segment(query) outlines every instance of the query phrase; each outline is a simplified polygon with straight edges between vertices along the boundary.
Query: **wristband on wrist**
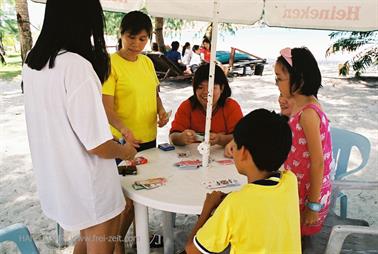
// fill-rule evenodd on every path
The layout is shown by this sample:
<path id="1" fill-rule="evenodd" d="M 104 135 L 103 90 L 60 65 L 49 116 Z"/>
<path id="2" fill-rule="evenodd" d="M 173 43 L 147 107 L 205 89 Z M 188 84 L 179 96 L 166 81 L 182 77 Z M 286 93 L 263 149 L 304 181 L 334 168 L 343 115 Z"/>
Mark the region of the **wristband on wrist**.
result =
<path id="1" fill-rule="evenodd" d="M 313 202 L 307 202 L 306 205 L 311 211 L 318 212 L 323 208 L 323 205 L 319 203 Z"/>

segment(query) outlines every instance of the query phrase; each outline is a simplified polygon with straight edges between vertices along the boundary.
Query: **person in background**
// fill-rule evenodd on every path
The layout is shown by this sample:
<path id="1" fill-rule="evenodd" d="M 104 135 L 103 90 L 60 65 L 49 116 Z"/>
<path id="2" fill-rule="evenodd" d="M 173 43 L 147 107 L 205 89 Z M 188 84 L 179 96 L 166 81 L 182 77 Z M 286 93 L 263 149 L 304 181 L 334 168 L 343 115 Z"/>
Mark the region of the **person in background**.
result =
<path id="1" fill-rule="evenodd" d="M 236 168 L 239 173 L 246 176 L 248 182 L 239 191 L 235 191 L 228 194 L 219 191 L 215 191 L 207 195 L 201 214 L 187 241 L 186 248 L 186 254 L 207 253 L 220 253 L 230 246 L 230 253 L 301 253 L 300 228 L 298 193 L 296 177 L 291 171 L 279 171 L 280 167 L 287 157 L 290 150 L 292 139 L 291 131 L 286 119 L 282 116 L 264 109 L 259 109 L 253 111 L 240 120 L 234 129 L 233 155 Z"/>
<path id="2" fill-rule="evenodd" d="M 192 51 L 190 47 L 190 43 L 188 42 L 186 42 L 182 49 L 182 63 L 186 65 L 187 67 L 190 63 L 191 58 L 192 54 Z"/>
<path id="3" fill-rule="evenodd" d="M 198 68 L 201 64 L 202 62 L 200 55 L 200 49 L 199 45 L 194 45 L 192 49 L 193 52 L 192 53 L 189 65 L 189 68 L 192 73 L 194 73 Z"/>
<path id="4" fill-rule="evenodd" d="M 159 51 L 159 47 L 157 43 L 155 42 L 153 42 L 151 46 L 152 53 L 161 54 L 163 54 Z"/>
<path id="5" fill-rule="evenodd" d="M 35 174 L 38 192 L 44 214 L 51 219 L 58 222 L 65 230 L 80 231 L 80 239 L 75 243 L 74 254 L 87 253 L 112 254 L 114 249 L 114 241 L 105 241 L 100 239 L 116 239 L 119 231 L 120 215 L 125 208 L 125 202 L 114 158 L 132 159 L 136 153 L 135 148 L 130 144 L 121 145 L 114 141 L 109 128 L 105 111 L 101 99 L 101 83 L 108 78 L 110 67 L 103 33 L 104 25 L 103 11 L 99 0 L 66 1 L 54 0 L 47 0 L 43 27 L 35 45 L 28 54 L 22 72 L 25 91 L 24 97 L 26 122 L 33 167 Z"/>
<path id="6" fill-rule="evenodd" d="M 181 56 L 180 52 L 178 52 L 179 44 L 179 42 L 177 41 L 173 41 L 171 44 L 171 50 L 166 53 L 165 56 L 174 63 L 178 66 L 180 66 L 181 63 L 182 65 Z"/>
<path id="7" fill-rule="evenodd" d="M 152 24 L 150 18 L 142 12 L 138 11 L 133 11 L 126 14 L 123 18 L 120 27 L 122 44 L 122 48 L 117 52 L 111 55 L 111 71 L 109 77 L 105 82 L 102 89 L 104 106 L 113 135 L 117 140 L 124 139 L 127 144 L 131 144 L 139 151 L 156 147 L 157 125 L 162 128 L 168 121 L 168 116 L 164 108 L 158 92 L 159 81 L 156 75 L 153 63 L 147 56 L 141 54 L 151 36 L 152 30 Z M 131 200 L 127 199 L 127 208 L 121 217 L 121 230 L 120 234 L 123 240 L 129 226 L 133 220 L 133 208 Z M 123 243 L 115 245 L 117 253 L 124 253 L 124 248 Z"/>
<path id="8" fill-rule="evenodd" d="M 210 63 L 211 44 L 211 43 L 209 39 L 205 37 L 202 42 L 201 50 L 200 51 L 200 55 L 203 62 Z"/>
<path id="9" fill-rule="evenodd" d="M 194 74 L 193 83 L 193 95 L 188 99 L 181 103 L 175 115 L 170 132 L 170 138 L 173 144 L 178 145 L 185 145 L 200 141 L 198 135 L 205 132 L 206 113 L 208 89 L 209 63 L 200 66 Z M 231 94 L 231 89 L 224 73 L 219 66 L 215 66 L 214 90 L 213 97 L 213 111 L 211 124 L 210 143 L 212 145 L 218 144 L 224 146 L 231 140 L 235 125 L 243 116 L 239 104 L 234 100 L 230 98 Z"/>
<path id="10" fill-rule="evenodd" d="M 281 94 L 285 98 L 291 99 L 295 102 L 291 114 L 291 118 L 289 124 L 293 133 L 292 148 L 284 165 L 286 169 L 290 170 L 296 174 L 298 181 L 301 218 L 301 230 L 302 236 L 307 236 L 312 235 L 320 231 L 327 215 L 330 202 L 331 190 L 331 182 L 332 146 L 329 121 L 317 97 L 318 91 L 321 86 L 321 74 L 316 60 L 310 51 L 306 47 L 300 48 L 286 48 L 281 50 L 275 65 L 276 83 Z"/>

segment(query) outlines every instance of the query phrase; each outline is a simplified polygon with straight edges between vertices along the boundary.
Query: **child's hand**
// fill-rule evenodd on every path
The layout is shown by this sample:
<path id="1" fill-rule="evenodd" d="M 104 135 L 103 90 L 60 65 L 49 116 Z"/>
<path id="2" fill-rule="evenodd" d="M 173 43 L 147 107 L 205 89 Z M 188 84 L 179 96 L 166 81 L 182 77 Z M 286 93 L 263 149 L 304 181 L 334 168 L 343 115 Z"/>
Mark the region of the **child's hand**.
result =
<path id="1" fill-rule="evenodd" d="M 306 207 L 302 214 L 301 219 L 301 224 L 306 225 L 311 225 L 316 224 L 316 223 L 318 220 L 318 216 L 319 216 L 318 212 L 315 212 L 311 210 L 307 207 Z"/>
<path id="2" fill-rule="evenodd" d="M 182 142 L 187 145 L 188 144 L 190 144 L 196 142 L 196 134 L 193 130 L 189 129 L 184 130 L 181 134 Z"/>
<path id="3" fill-rule="evenodd" d="M 165 110 L 161 110 L 158 114 L 158 126 L 161 127 L 165 126 L 168 123 L 171 112 L 171 111 L 167 113 Z"/>
<path id="4" fill-rule="evenodd" d="M 207 193 L 206 199 L 204 205 L 204 209 L 207 209 L 208 211 L 212 211 L 218 207 L 219 205 L 223 200 L 227 194 L 220 191 L 214 191 L 211 193 Z"/>
<path id="5" fill-rule="evenodd" d="M 142 142 L 140 140 L 135 139 L 133 134 L 131 130 L 125 127 L 126 128 L 122 128 L 120 131 L 122 135 L 126 141 L 126 143 L 128 143 L 132 145 L 133 147 L 137 147 L 138 148 L 140 143 Z"/>
<path id="6" fill-rule="evenodd" d="M 123 155 L 120 159 L 126 160 L 130 160 L 134 159 L 135 156 L 137 152 L 134 146 L 130 145 L 132 144 L 130 143 L 127 142 L 127 143 L 123 145 Z"/>
<path id="7" fill-rule="evenodd" d="M 220 133 L 210 133 L 210 140 L 209 138 L 210 145 L 215 145 L 220 143 L 221 137 L 222 134 Z"/>
<path id="8" fill-rule="evenodd" d="M 224 155 L 224 156 L 229 158 L 233 158 L 233 152 L 234 146 L 235 144 L 233 139 L 225 146 Z"/>

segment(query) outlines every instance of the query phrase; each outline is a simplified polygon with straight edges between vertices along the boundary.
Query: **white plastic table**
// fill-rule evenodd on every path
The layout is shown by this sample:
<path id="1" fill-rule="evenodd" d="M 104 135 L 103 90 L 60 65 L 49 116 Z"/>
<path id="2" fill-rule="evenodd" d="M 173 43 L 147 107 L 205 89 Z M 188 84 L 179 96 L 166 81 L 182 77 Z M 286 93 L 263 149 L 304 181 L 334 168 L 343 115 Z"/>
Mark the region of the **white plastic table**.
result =
<path id="1" fill-rule="evenodd" d="M 210 159 L 216 160 L 210 163 L 209 168 L 201 168 L 192 169 L 175 167 L 174 163 L 184 159 L 200 159 L 202 158 L 197 149 L 198 144 L 193 144 L 183 147 L 176 147 L 176 149 L 171 151 L 163 151 L 156 148 L 143 151 L 136 155 L 148 158 L 148 163 L 143 165 L 138 165 L 138 174 L 134 176 L 121 177 L 122 186 L 125 190 L 128 197 L 134 201 L 134 205 L 136 232 L 137 252 L 143 254 L 150 253 L 149 246 L 148 218 L 147 207 L 169 212 L 185 214 L 200 214 L 207 193 L 213 191 L 206 188 L 202 183 L 209 180 L 230 179 L 237 179 L 243 186 L 247 181 L 247 177 L 238 174 L 234 164 L 230 165 L 221 165 L 215 161 L 221 159 L 226 159 L 223 154 L 223 147 L 214 145 L 211 149 Z M 134 190 L 131 185 L 137 180 L 143 180 L 157 177 L 166 177 L 167 183 L 163 186 L 149 190 Z M 173 248 L 173 232 L 164 231 L 164 252 L 169 253 L 168 249 Z M 169 213 L 164 213 L 163 220 L 164 228 L 173 228 L 172 220 Z M 241 185 L 218 189 L 224 192 L 228 192 L 240 189 Z M 178 158 L 178 152 L 184 152 L 189 150 L 191 154 L 188 158 Z"/>

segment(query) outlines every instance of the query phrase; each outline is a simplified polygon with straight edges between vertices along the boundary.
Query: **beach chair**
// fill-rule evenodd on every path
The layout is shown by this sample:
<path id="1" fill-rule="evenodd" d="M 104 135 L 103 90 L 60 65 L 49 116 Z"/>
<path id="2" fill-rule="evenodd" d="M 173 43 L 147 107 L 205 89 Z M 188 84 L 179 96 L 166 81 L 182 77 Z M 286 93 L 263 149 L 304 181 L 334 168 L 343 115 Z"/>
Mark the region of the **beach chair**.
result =
<path id="1" fill-rule="evenodd" d="M 363 169 L 366 165 L 368 161 L 370 153 L 371 145 L 367 138 L 359 134 L 349 131 L 343 129 L 335 128 L 331 128 L 332 146 L 335 170 L 335 181 L 339 181 L 344 179 L 348 176 L 354 174 L 359 171 Z M 348 169 L 349 160 L 353 146 L 359 150 L 362 158 L 361 164 L 357 167 L 353 169 Z M 340 215 L 343 219 L 347 217 L 347 196 L 341 192 L 337 194 L 340 199 Z"/>
<path id="2" fill-rule="evenodd" d="M 246 75 L 247 73 L 247 68 L 249 68 L 254 71 L 253 72 L 254 75 L 262 75 L 263 73 L 264 68 L 264 64 L 266 64 L 266 59 L 260 57 L 242 50 L 237 48 L 231 47 L 231 50 L 229 56 L 228 64 L 229 74 L 232 75 L 236 75 L 240 74 L 235 70 L 242 68 L 242 72 L 241 75 Z"/>
<path id="3" fill-rule="evenodd" d="M 39 254 L 39 252 L 31 235 L 27 227 L 21 223 L 17 223 L 9 226 L 0 230 L 0 242 L 10 241 L 15 243 L 22 254 Z"/>
<path id="4" fill-rule="evenodd" d="M 191 79 L 194 75 L 189 75 L 184 73 L 184 72 L 180 67 L 175 64 L 164 55 L 159 53 L 147 53 L 146 55 L 150 58 L 154 65 L 155 70 L 158 77 L 160 81 L 167 80 L 187 80 Z"/>

